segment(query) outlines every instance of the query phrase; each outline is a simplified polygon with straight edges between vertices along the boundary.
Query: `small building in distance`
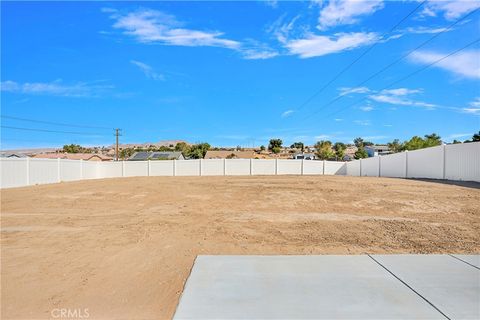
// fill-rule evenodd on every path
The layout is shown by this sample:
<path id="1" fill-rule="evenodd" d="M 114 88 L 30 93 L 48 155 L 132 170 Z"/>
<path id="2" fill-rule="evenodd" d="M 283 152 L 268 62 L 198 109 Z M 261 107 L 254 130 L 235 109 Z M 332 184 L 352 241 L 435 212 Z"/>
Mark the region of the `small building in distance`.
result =
<path id="1" fill-rule="evenodd" d="M 95 153 L 42 153 L 32 156 L 32 158 L 51 159 L 63 159 L 74 160 L 95 161 L 111 161 L 114 159 L 113 158 L 106 155 Z"/>
<path id="2" fill-rule="evenodd" d="M 127 159 L 129 161 L 136 161 L 157 160 L 185 160 L 185 158 L 181 152 L 173 152 L 147 151 L 138 151 L 140 152 L 135 152 L 132 156 Z"/>
<path id="3" fill-rule="evenodd" d="M 297 159 L 312 160 L 316 160 L 317 158 L 315 154 L 313 153 L 298 153 L 293 156 L 293 159 Z"/>
<path id="4" fill-rule="evenodd" d="M 374 145 L 370 146 L 365 146 L 365 149 L 369 157 L 379 156 L 386 155 L 390 154 L 391 152 L 388 146 L 386 145 Z"/>
<path id="5" fill-rule="evenodd" d="M 0 154 L 0 158 L 25 158 L 28 157 L 24 154 L 19 153 L 5 152 L 1 152 Z"/>
<path id="6" fill-rule="evenodd" d="M 208 150 L 204 158 L 205 159 L 252 159 L 258 157 L 253 151 L 246 151 L 226 150 Z"/>

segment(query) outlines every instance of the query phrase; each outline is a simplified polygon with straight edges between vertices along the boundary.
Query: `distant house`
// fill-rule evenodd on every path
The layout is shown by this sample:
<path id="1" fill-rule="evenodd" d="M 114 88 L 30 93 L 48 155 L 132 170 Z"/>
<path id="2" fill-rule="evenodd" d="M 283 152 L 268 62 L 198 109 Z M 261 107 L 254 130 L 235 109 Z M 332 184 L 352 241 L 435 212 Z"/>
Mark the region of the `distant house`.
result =
<path id="1" fill-rule="evenodd" d="M 145 151 L 138 151 L 140 152 L 135 152 L 132 156 L 127 159 L 129 161 L 136 161 L 157 160 L 185 160 L 185 158 L 181 152 L 165 152 Z"/>
<path id="2" fill-rule="evenodd" d="M 252 151 L 239 151 L 219 150 L 217 151 L 213 150 L 208 150 L 204 158 L 205 159 L 251 159 L 257 157 L 257 155 Z"/>
<path id="3" fill-rule="evenodd" d="M 32 158 L 51 159 L 63 159 L 74 160 L 95 161 L 111 161 L 114 159 L 113 158 L 102 154 L 90 153 L 40 153 L 42 154 L 37 154 L 32 156 Z"/>
<path id="4" fill-rule="evenodd" d="M 298 153 L 294 155 L 293 158 L 294 159 L 314 160 L 317 159 L 316 155 L 313 153 Z"/>
<path id="5" fill-rule="evenodd" d="M 365 146 L 365 149 L 369 157 L 379 156 L 386 155 L 390 154 L 391 152 L 388 146 L 386 145 L 375 145 L 371 146 Z"/>
<path id="6" fill-rule="evenodd" d="M 24 154 L 16 153 L 10 153 L 6 152 L 4 153 L 0 153 L 0 158 L 23 158 L 28 157 Z"/>

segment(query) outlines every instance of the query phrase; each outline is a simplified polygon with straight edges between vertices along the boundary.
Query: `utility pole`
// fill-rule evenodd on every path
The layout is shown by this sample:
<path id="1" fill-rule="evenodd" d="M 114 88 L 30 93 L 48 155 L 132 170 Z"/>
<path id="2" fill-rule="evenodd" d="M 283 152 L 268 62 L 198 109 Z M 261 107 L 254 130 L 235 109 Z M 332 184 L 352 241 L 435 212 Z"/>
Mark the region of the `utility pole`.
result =
<path id="1" fill-rule="evenodd" d="M 119 159 L 119 136 L 121 136 L 121 132 L 120 134 L 121 129 L 117 128 L 115 130 L 116 141 L 115 154 L 115 160 L 118 161 Z"/>

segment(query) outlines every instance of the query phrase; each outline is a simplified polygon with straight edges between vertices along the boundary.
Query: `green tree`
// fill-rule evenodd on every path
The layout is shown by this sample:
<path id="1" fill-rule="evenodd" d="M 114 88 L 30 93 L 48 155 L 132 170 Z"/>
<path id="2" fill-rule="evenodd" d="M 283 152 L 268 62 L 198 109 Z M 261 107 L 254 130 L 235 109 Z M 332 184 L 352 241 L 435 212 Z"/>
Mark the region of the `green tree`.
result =
<path id="1" fill-rule="evenodd" d="M 354 156 L 355 159 L 361 159 L 366 158 L 368 157 L 368 153 L 367 152 L 364 148 L 363 146 L 359 148 L 358 149 L 355 153 Z"/>
<path id="2" fill-rule="evenodd" d="M 282 146 L 283 142 L 281 139 L 271 139 L 269 142 L 269 144 L 268 149 L 274 152 L 274 153 L 278 153 L 280 150 Z M 278 152 L 275 152 L 274 149 L 275 148 Z"/>
<path id="3" fill-rule="evenodd" d="M 304 143 L 302 142 L 297 142 L 293 143 L 290 147 L 290 148 L 301 149 L 299 150 L 304 151 Z"/>
<path id="4" fill-rule="evenodd" d="M 261 145 L 260 148 L 261 151 L 265 151 L 265 149 L 266 149 L 264 145 Z"/>
<path id="5" fill-rule="evenodd" d="M 441 142 L 441 137 L 435 133 L 433 133 L 431 134 L 423 136 L 425 137 L 424 141 L 424 148 L 436 146 L 441 145 L 442 141 Z"/>
<path id="6" fill-rule="evenodd" d="M 477 133 L 473 134 L 472 139 L 472 141 L 480 141 L 480 131 Z"/>
<path id="7" fill-rule="evenodd" d="M 210 144 L 206 143 L 201 143 L 193 145 L 189 149 L 187 155 L 188 158 L 197 159 L 203 159 L 206 153 L 210 148 Z"/>
<path id="8" fill-rule="evenodd" d="M 335 153 L 332 149 L 332 143 L 329 141 L 322 141 L 324 140 L 320 141 L 315 144 L 316 154 L 317 155 L 319 159 L 324 160 L 331 159 L 335 157 Z"/>
<path id="9" fill-rule="evenodd" d="M 403 145 L 404 144 L 400 143 L 399 139 L 395 139 L 391 142 L 390 142 L 387 144 L 391 152 L 395 153 L 399 152 L 403 150 Z"/>
<path id="10" fill-rule="evenodd" d="M 87 148 L 85 148 L 77 144 L 71 144 L 69 145 L 64 145 L 62 151 L 68 153 L 91 153 L 91 149 Z"/>
<path id="11" fill-rule="evenodd" d="M 452 143 L 454 144 L 458 144 L 463 143 L 461 141 L 454 139 Z"/>
<path id="12" fill-rule="evenodd" d="M 280 153 L 281 152 L 281 148 L 279 147 L 275 147 L 271 148 L 271 151 L 276 154 Z"/>
<path id="13" fill-rule="evenodd" d="M 354 139 L 354 143 L 357 148 L 363 147 L 364 145 L 364 140 L 360 137 Z"/>
<path id="14" fill-rule="evenodd" d="M 188 151 L 189 147 L 187 143 L 183 142 L 180 142 L 176 144 L 174 149 L 175 151 L 179 151 L 185 154 L 189 152 Z"/>
<path id="15" fill-rule="evenodd" d="M 346 146 L 344 143 L 340 142 L 336 142 L 333 146 L 335 153 L 336 160 L 342 160 L 345 154 Z"/>

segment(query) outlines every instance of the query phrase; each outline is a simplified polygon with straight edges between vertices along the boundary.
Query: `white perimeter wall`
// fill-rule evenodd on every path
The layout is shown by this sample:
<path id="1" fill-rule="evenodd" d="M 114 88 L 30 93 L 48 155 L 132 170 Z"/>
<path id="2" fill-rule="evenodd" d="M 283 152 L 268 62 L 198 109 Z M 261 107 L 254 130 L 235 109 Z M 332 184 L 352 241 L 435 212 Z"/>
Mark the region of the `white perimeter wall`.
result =
<path id="1" fill-rule="evenodd" d="M 144 176 L 212 176 L 235 175 L 303 175 L 344 174 L 346 171 L 344 162 L 315 161 L 311 160 L 229 159 L 186 160 L 176 161 L 167 160 L 157 161 L 130 161 L 108 162 L 91 162 L 78 160 L 19 158 L 4 158 L 0 160 L 1 174 L 0 187 L 5 188 L 87 179 Z"/>
<path id="2" fill-rule="evenodd" d="M 240 175 L 322 175 L 378 176 L 389 177 L 446 179 L 453 180 L 475 181 L 480 182 L 480 142 L 441 146 L 384 156 L 353 161 L 348 163 L 327 161 L 299 160 L 228 159 L 189 160 L 173 161 L 131 161 L 109 162 L 92 162 L 77 160 L 21 158 L 0 158 L 0 187 L 5 188 L 88 179 L 141 176 L 183 176 Z"/>
<path id="3" fill-rule="evenodd" d="M 358 160 L 353 161 L 346 164 L 346 174 L 353 176 L 378 176 L 380 171 L 380 177 L 420 178 L 441 179 L 464 181 L 473 181 L 480 182 L 480 142 L 473 142 L 471 143 L 445 145 L 389 155 Z"/>

